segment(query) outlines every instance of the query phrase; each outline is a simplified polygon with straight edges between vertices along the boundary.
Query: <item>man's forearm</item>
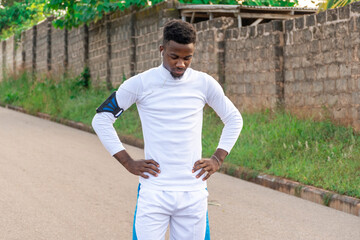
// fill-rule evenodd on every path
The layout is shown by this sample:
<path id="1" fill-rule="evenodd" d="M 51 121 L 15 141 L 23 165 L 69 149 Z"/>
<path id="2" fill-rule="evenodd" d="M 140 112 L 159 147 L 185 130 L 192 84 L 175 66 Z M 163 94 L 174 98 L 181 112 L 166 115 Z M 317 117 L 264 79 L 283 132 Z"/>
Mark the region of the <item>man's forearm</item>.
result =
<path id="1" fill-rule="evenodd" d="M 120 151 L 113 155 L 113 157 L 119 161 L 125 168 L 128 168 L 129 162 L 134 161 L 126 151 L 127 150 L 123 150 L 121 151 Z"/>
<path id="2" fill-rule="evenodd" d="M 115 120 L 114 116 L 110 113 L 104 112 L 100 113 L 97 113 L 94 117 L 92 121 L 92 126 L 94 130 L 99 138 L 101 142 L 107 150 L 112 156 L 120 151 L 124 150 L 125 149 L 120 140 L 113 126 Z"/>
<path id="3" fill-rule="evenodd" d="M 225 150 L 220 148 L 217 148 L 214 154 L 212 155 L 215 156 L 215 159 L 219 160 L 220 164 L 218 165 L 221 165 L 223 163 L 225 159 L 228 154 L 229 153 Z"/>
<path id="4" fill-rule="evenodd" d="M 152 159 L 148 160 L 144 160 L 144 159 L 140 160 L 136 160 L 136 161 L 130 157 L 130 155 L 125 151 L 127 150 L 122 150 L 113 155 L 113 157 L 117 159 L 130 173 L 141 176 L 145 178 L 150 178 L 148 177 L 150 176 L 143 173 L 147 173 L 157 177 L 160 172 L 159 167 L 160 167 L 158 163 Z"/>

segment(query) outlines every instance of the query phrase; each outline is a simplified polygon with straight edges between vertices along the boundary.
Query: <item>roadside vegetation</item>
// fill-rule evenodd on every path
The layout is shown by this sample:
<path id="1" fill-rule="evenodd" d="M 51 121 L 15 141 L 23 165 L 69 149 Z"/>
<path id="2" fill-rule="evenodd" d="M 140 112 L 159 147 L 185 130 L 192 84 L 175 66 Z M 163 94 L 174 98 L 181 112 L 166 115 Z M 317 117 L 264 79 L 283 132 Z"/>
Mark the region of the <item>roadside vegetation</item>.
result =
<path id="1" fill-rule="evenodd" d="M 360 198 L 360 135 L 353 132 L 351 128 L 335 125 L 329 121 L 316 122 L 310 119 L 302 120 L 286 112 L 280 111 L 276 112 L 268 110 L 267 111 L 249 114 L 243 112 L 244 127 L 240 137 L 229 156 L 227 157 L 226 162 L 262 173 L 283 177 L 346 195 Z M 90 126 L 95 110 L 110 94 L 113 90 L 109 91 L 105 86 L 95 86 L 91 85 L 90 77 L 86 69 L 81 75 L 75 78 L 63 78 L 59 79 L 45 78 L 35 80 L 29 75 L 24 73 L 15 77 L 8 77 L 0 83 L 0 101 L 2 105 L 8 104 L 22 107 L 31 113 L 42 112 L 58 118 L 62 118 L 83 123 Z M 215 149 L 223 126 L 222 122 L 210 108 L 205 108 L 203 134 L 203 157 L 209 157 Z M 141 124 L 137 113 L 136 106 L 131 106 L 114 125 L 120 135 L 131 135 L 142 140 Z"/>
<path id="2" fill-rule="evenodd" d="M 360 1 L 358 0 L 325 0 L 321 2 L 320 1 L 319 7 L 319 11 L 324 11 L 328 9 L 332 9 L 336 8 L 343 7 L 354 2 Z"/>
<path id="3" fill-rule="evenodd" d="M 114 0 L 66 0 L 62 1 L 56 0 L 2 0 L 0 3 L 0 40 L 3 40 L 15 34 L 15 40 L 20 39 L 21 32 L 29 28 L 48 17 L 52 17 L 55 19 L 52 22 L 56 28 L 65 28 L 70 29 L 85 24 L 102 19 L 108 13 L 116 11 L 123 11 L 127 9 L 139 9 L 149 7 L 165 0 L 128 0 L 124 1 Z M 281 7 L 299 7 L 299 0 L 177 0 L 183 4 L 226 4 L 237 5 L 258 6 Z M 327 9 L 341 7 L 360 0 L 325 0 L 318 3 L 319 12 Z"/>
<path id="4" fill-rule="evenodd" d="M 62 1 L 56 0 L 2 0 L 0 3 L 0 40 L 4 40 L 13 35 L 15 35 L 16 40 L 20 39 L 21 32 L 29 28 L 48 17 L 53 17 L 53 25 L 57 28 L 64 28 L 69 29 L 100 20 L 108 13 L 116 11 L 123 11 L 127 9 L 139 9 L 149 7 L 165 0 L 128 0 L 124 1 L 114 0 L 66 0 Z M 298 0 L 179 0 L 180 3 L 187 4 L 222 4 L 260 6 L 289 7 L 294 7 L 298 5 Z"/>

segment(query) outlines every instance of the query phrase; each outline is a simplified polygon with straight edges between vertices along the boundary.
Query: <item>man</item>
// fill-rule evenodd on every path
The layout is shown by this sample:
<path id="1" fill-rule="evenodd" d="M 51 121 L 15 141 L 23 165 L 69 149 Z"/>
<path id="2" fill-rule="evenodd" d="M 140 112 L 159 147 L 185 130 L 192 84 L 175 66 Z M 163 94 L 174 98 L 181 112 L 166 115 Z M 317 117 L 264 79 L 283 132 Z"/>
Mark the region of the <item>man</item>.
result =
<path id="1" fill-rule="evenodd" d="M 140 176 L 140 180 L 137 207 L 135 214 L 133 239 L 143 239 L 156 240 L 163 239 L 168 225 L 170 225 L 170 239 L 186 240 L 191 239 L 199 240 L 210 239 L 207 223 L 207 197 L 206 180 L 217 171 L 235 143 L 240 133 L 242 126 L 242 118 L 239 112 L 226 96 L 217 81 L 207 74 L 189 68 L 194 54 L 196 38 L 196 32 L 191 24 L 178 20 L 171 20 L 164 26 L 163 43 L 160 47 L 160 51 L 163 61 L 161 66 L 146 71 L 127 80 L 98 108 L 92 124 L 94 129 L 105 147 L 129 172 Z M 142 125 L 145 147 L 145 159 L 139 160 L 133 160 L 122 145 L 113 127 L 116 117 L 136 102 Z M 225 124 L 218 147 L 210 159 L 202 159 L 201 137 L 203 109 L 206 103 L 213 108 Z"/>

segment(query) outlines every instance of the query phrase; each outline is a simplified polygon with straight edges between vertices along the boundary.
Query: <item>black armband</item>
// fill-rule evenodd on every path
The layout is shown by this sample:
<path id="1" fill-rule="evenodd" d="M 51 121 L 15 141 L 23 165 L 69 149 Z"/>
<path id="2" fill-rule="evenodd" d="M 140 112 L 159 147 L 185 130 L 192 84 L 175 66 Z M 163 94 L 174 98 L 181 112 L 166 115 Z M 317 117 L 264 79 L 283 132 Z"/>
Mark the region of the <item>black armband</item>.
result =
<path id="1" fill-rule="evenodd" d="M 113 114 L 115 118 L 117 118 L 122 114 L 124 110 L 118 106 L 116 99 L 116 92 L 113 92 L 108 99 L 104 100 L 106 101 L 99 106 L 96 110 L 97 113 L 104 112 L 109 112 Z"/>

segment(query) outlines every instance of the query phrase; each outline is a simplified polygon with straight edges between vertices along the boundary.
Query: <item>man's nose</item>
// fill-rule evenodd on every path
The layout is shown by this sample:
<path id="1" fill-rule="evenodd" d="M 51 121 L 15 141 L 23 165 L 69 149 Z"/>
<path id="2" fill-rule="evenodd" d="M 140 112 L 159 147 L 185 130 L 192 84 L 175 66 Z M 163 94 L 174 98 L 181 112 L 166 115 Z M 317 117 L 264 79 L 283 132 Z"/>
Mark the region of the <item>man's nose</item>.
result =
<path id="1" fill-rule="evenodd" d="M 185 67 L 185 62 L 181 59 L 179 59 L 176 64 L 176 67 L 183 68 Z"/>

